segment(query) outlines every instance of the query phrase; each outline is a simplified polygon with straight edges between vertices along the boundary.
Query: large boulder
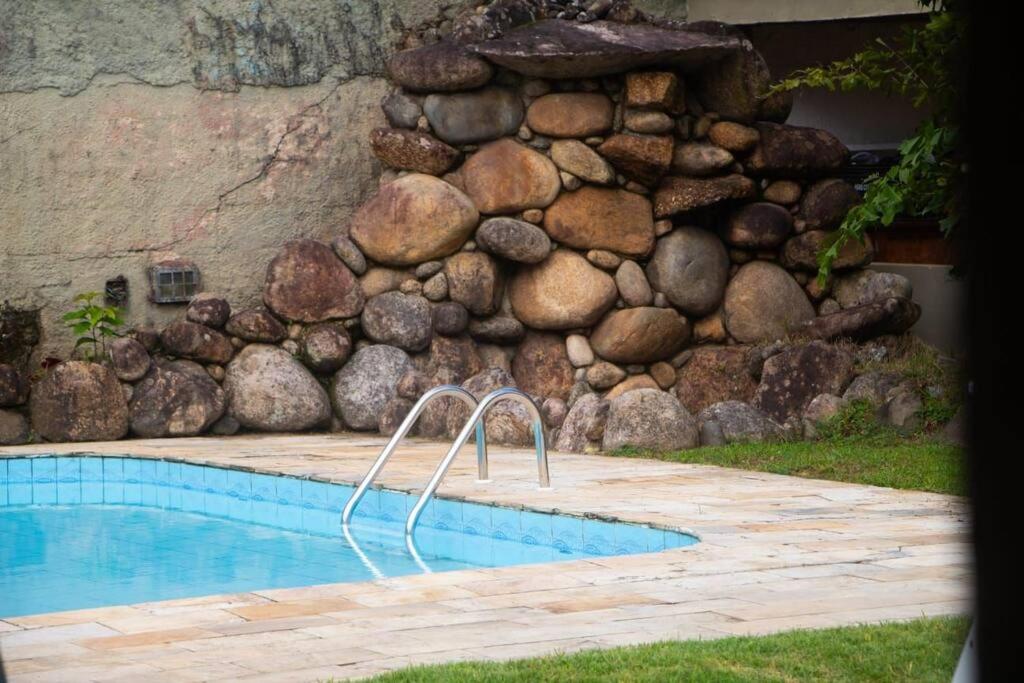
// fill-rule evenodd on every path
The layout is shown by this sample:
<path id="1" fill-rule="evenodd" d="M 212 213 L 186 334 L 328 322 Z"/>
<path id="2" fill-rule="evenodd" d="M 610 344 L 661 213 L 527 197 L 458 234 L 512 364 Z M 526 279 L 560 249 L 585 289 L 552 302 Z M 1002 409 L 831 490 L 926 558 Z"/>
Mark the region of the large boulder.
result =
<path id="1" fill-rule="evenodd" d="M 592 326 L 616 302 L 617 289 L 611 276 L 593 266 L 579 254 L 560 248 L 539 264 L 523 267 L 509 282 L 509 298 L 512 309 L 518 319 L 532 328 L 546 330 L 560 330 Z"/>
<path id="2" fill-rule="evenodd" d="M 728 175 L 706 178 L 671 176 L 664 178 L 654 194 L 654 207 L 655 217 L 662 218 L 732 199 L 747 199 L 756 196 L 756 186 L 753 180 L 739 174 Z"/>
<path id="3" fill-rule="evenodd" d="M 370 132 L 370 145 L 372 153 L 388 167 L 439 176 L 446 172 L 456 161 L 459 156 L 458 150 L 424 132 L 389 128 L 377 128 Z"/>
<path id="4" fill-rule="evenodd" d="M 775 249 L 784 242 L 793 229 L 793 218 L 789 211 L 775 203 L 767 202 L 754 202 L 741 207 L 730 214 L 721 231 L 722 239 L 728 244 L 739 248 L 755 250 Z"/>
<path id="5" fill-rule="evenodd" d="M 847 274 L 843 274 L 835 277 L 831 296 L 845 309 L 891 298 L 911 299 L 913 294 L 913 286 L 908 278 L 900 274 L 867 270 L 860 270 Z"/>
<path id="6" fill-rule="evenodd" d="M 722 302 L 729 274 L 729 257 L 721 241 L 713 234 L 701 228 L 689 226 L 678 229 L 659 239 L 653 256 L 645 269 L 648 279 L 655 290 L 664 293 L 669 300 L 686 314 L 694 316 L 704 316 L 716 310 Z"/>
<path id="7" fill-rule="evenodd" d="M 608 138 L 596 150 L 625 176 L 646 185 L 653 185 L 668 171 L 673 159 L 674 139 L 670 136 L 639 135 L 629 134 L 617 134 Z"/>
<path id="8" fill-rule="evenodd" d="M 533 421 L 528 410 L 521 403 L 505 400 L 494 404 L 488 411 L 485 420 L 485 432 L 488 443 L 520 446 L 530 445 L 533 439 Z M 502 369 L 490 368 L 467 379 L 461 386 L 479 400 L 498 388 L 517 386 L 514 378 Z M 460 401 L 452 401 L 446 417 L 446 435 L 450 438 L 455 438 L 463 428 L 470 414 L 470 408 Z"/>
<path id="9" fill-rule="evenodd" d="M 26 377 L 13 365 L 5 364 L 0 364 L 0 407 L 8 407 L 22 404 L 28 399 L 29 391 L 29 383 Z"/>
<path id="10" fill-rule="evenodd" d="M 66 361 L 53 367 L 33 386 L 30 398 L 30 412 L 33 429 L 46 441 L 57 442 L 103 441 L 120 439 L 127 433 L 129 424 L 127 403 L 120 383 L 111 369 L 99 364 L 80 361 Z"/>
<path id="11" fill-rule="evenodd" d="M 767 359 L 764 364 L 759 385 L 754 395 L 753 404 L 779 423 L 785 422 L 789 417 L 800 417 L 813 398 L 824 393 L 841 395 L 854 376 L 854 358 L 847 350 L 818 341 L 788 349 Z"/>
<path id="12" fill-rule="evenodd" d="M 27 419 L 20 413 L 9 410 L 0 409 L 0 446 L 20 445 L 28 442 L 31 435 L 30 427 Z"/>
<path id="13" fill-rule="evenodd" d="M 597 355 L 608 361 L 627 364 L 645 364 L 670 358 L 681 350 L 690 339 L 691 329 L 688 320 L 671 308 L 637 307 L 613 311 L 596 327 L 591 336 L 590 343 Z"/>
<path id="14" fill-rule="evenodd" d="M 771 82 L 768 66 L 763 58 L 749 43 L 745 43 L 743 48 L 697 72 L 694 81 L 696 96 L 705 109 L 716 112 L 724 118 L 744 122 L 751 122 L 758 118 L 759 108 Z"/>
<path id="15" fill-rule="evenodd" d="M 555 137 L 582 137 L 598 135 L 606 132 L 612 128 L 614 104 L 607 96 L 599 93 L 557 93 L 545 95 L 535 100 L 527 110 L 526 123 L 534 132 Z"/>
<path id="16" fill-rule="evenodd" d="M 512 374 L 521 389 L 530 394 L 550 398 L 567 399 L 573 384 L 573 368 L 569 360 L 563 338 L 559 335 L 530 332 L 518 347 L 512 362 Z"/>
<path id="17" fill-rule="evenodd" d="M 523 119 L 523 104 L 517 93 L 506 88 L 490 87 L 475 91 L 449 95 L 431 94 L 424 101 L 424 112 L 437 137 L 452 145 L 462 145 L 483 142 L 514 134 L 518 130 Z"/>
<path id="18" fill-rule="evenodd" d="M 227 399 L 227 412 L 242 425 L 250 429 L 262 431 L 300 431 L 326 424 L 330 417 L 330 405 L 326 391 L 303 365 L 290 354 L 279 347 L 261 344 L 252 344 L 245 347 L 228 366 L 223 384 Z"/>
<path id="19" fill-rule="evenodd" d="M 554 448 L 559 451 L 580 453 L 590 449 L 598 450 L 602 441 L 610 405 L 609 401 L 594 393 L 587 393 L 574 402 L 560 428 Z"/>
<path id="20" fill-rule="evenodd" d="M 794 329 L 797 334 L 810 338 L 828 340 L 846 338 L 861 341 L 884 335 L 903 333 L 914 325 L 921 316 L 921 307 L 908 299 L 892 297 L 853 307 L 842 309 L 836 312 L 818 317 Z"/>
<path id="21" fill-rule="evenodd" d="M 192 298 L 186 309 L 186 319 L 193 322 L 215 328 L 220 328 L 227 322 L 231 311 L 230 306 L 225 299 L 209 293 L 199 293 Z"/>
<path id="22" fill-rule="evenodd" d="M 493 74 L 493 67 L 486 61 L 468 51 L 464 47 L 445 41 L 398 52 L 391 57 L 386 66 L 389 78 L 408 90 L 416 92 L 449 91 L 469 90 L 486 84 Z"/>
<path id="23" fill-rule="evenodd" d="M 476 231 L 475 240 L 482 250 L 514 262 L 525 263 L 538 263 L 546 258 L 551 250 L 551 242 L 548 236 L 542 229 L 528 222 L 505 217 L 498 217 L 485 220 Z"/>
<path id="24" fill-rule="evenodd" d="M 723 310 L 724 322 L 729 334 L 738 341 L 746 343 L 777 340 L 786 336 L 789 331 L 815 317 L 815 311 L 803 289 L 787 271 L 772 263 L 761 261 L 753 261 L 741 267 L 726 288 Z"/>
<path id="25" fill-rule="evenodd" d="M 610 21 L 576 22 L 553 19 L 535 21 L 531 18 L 524 18 L 525 26 L 504 31 L 501 37 L 477 42 L 468 48 L 492 62 L 528 76 L 558 79 L 576 79 L 616 74 L 648 66 L 663 65 L 688 70 L 694 70 L 734 52 L 741 44 L 740 40 L 731 36 L 697 30 L 679 31 L 643 23 L 623 23 Z M 503 13 L 508 11 L 507 4 L 500 9 Z"/>
<path id="26" fill-rule="evenodd" d="M 820 129 L 783 125 L 761 121 L 756 126 L 760 134 L 760 141 L 745 162 L 746 169 L 752 173 L 772 176 L 799 177 L 819 175 L 835 171 L 845 163 L 849 151 L 833 134 Z"/>
<path id="27" fill-rule="evenodd" d="M 348 427 L 357 430 L 372 430 L 378 427 L 379 416 L 387 403 L 396 396 L 397 383 L 406 372 L 413 369 L 413 364 L 405 352 L 395 347 L 383 345 L 371 345 L 358 350 L 346 365 L 335 374 L 330 389 L 331 401 L 336 412 Z"/>
<path id="28" fill-rule="evenodd" d="M 351 237 L 367 256 L 379 263 L 397 266 L 408 266 L 443 257 L 456 252 L 471 235 L 479 219 L 479 214 L 471 199 L 461 191 L 440 179 L 424 174 L 409 174 L 384 185 L 374 196 L 360 207 L 353 218 L 350 231 Z"/>
<path id="29" fill-rule="evenodd" d="M 135 382 L 144 376 L 150 368 L 151 360 L 149 354 L 141 343 L 132 337 L 119 337 L 107 343 L 107 355 L 111 367 L 119 379 L 124 382 Z M 3 405 L 2 399 L 0 405 Z"/>
<path id="30" fill-rule="evenodd" d="M 172 355 L 204 363 L 225 364 L 231 359 L 234 349 L 230 341 L 224 334 L 200 324 L 187 321 L 176 321 L 164 328 L 160 335 L 160 341 L 165 351 Z"/>
<path id="31" fill-rule="evenodd" d="M 133 434 L 148 438 L 191 436 L 201 434 L 209 428 L 223 415 L 225 408 L 225 393 L 203 367 L 190 361 L 157 362 L 144 378 L 135 386 L 129 403 L 130 427 Z"/>
<path id="32" fill-rule="evenodd" d="M 495 313 L 500 305 L 504 287 L 504 279 L 494 259 L 484 252 L 461 252 L 450 257 L 445 264 L 444 269 L 448 286 L 448 295 L 451 300 L 461 304 L 473 315 L 486 316 Z"/>
<path id="33" fill-rule="evenodd" d="M 781 438 L 783 434 L 783 428 L 760 410 L 742 401 L 730 400 L 715 403 L 703 409 L 697 416 L 704 445 L 721 445 L 713 441 L 712 435 L 720 435 L 725 443 L 761 442 Z"/>
<path id="34" fill-rule="evenodd" d="M 561 189 L 561 182 L 557 167 L 548 157 L 508 138 L 487 144 L 471 156 L 459 170 L 466 194 L 472 199 L 481 214 L 503 214 L 520 212 L 527 209 L 543 209 L 553 202 Z"/>
<path id="35" fill-rule="evenodd" d="M 623 447 L 631 447 L 667 451 L 699 447 L 699 432 L 697 422 L 674 397 L 667 393 L 656 389 L 640 389 L 622 394 L 611 401 L 603 437 L 603 450 L 610 451 Z"/>
<path id="36" fill-rule="evenodd" d="M 826 179 L 812 184 L 805 191 L 801 202 L 798 217 L 803 220 L 809 230 L 826 230 L 838 227 L 850 209 L 861 202 L 861 196 L 852 185 L 842 179 Z"/>
<path id="37" fill-rule="evenodd" d="M 645 256 L 653 247 L 655 236 L 650 202 L 641 195 L 618 189 L 609 189 L 587 186 L 573 192 L 561 194 L 544 214 L 543 227 L 552 239 L 581 250 L 603 249 L 631 256 Z"/>
<path id="38" fill-rule="evenodd" d="M 285 339 L 288 335 L 287 328 L 268 311 L 262 308 L 244 310 L 233 315 L 229 318 L 224 330 L 229 334 L 249 342 L 276 343 Z"/>
<path id="39" fill-rule="evenodd" d="M 819 230 L 812 230 L 792 237 L 786 241 L 781 253 L 780 261 L 786 268 L 817 272 L 819 268 L 818 255 L 830 246 L 838 233 Z M 863 242 L 853 239 L 847 240 L 840 249 L 837 257 L 831 265 L 834 271 L 863 267 L 872 261 L 874 253 L 873 244 L 869 236 L 863 235 Z"/>
<path id="40" fill-rule="evenodd" d="M 757 388 L 757 383 L 747 370 L 747 352 L 745 347 L 734 346 L 695 348 L 691 357 L 677 372 L 676 395 L 684 407 L 692 413 L 696 414 L 713 404 L 725 401 L 737 401 L 746 402 L 751 400 Z"/>
<path id="41" fill-rule="evenodd" d="M 565 139 L 553 141 L 550 148 L 551 159 L 560 170 L 567 172 L 587 182 L 605 185 L 615 182 L 615 172 L 611 165 L 606 161 L 589 146 L 577 140 Z"/>
<path id="42" fill-rule="evenodd" d="M 432 331 L 432 320 L 430 304 L 423 296 L 409 295 L 392 291 L 371 298 L 367 303 L 361 315 L 361 327 L 367 337 L 376 343 L 394 346 L 407 351 L 419 351 L 425 349 L 430 342 Z"/>
<path id="43" fill-rule="evenodd" d="M 352 343 L 350 335 L 340 323 L 321 323 L 304 328 L 300 337 L 300 358 L 311 370 L 317 373 L 331 373 L 341 368 L 348 359 L 352 351 Z"/>
<path id="44" fill-rule="evenodd" d="M 309 239 L 288 241 L 267 267 L 263 296 L 264 304 L 279 317 L 291 322 L 313 322 L 352 317 L 360 312 L 364 302 L 363 293 L 355 276 L 342 262 L 328 245 Z"/>

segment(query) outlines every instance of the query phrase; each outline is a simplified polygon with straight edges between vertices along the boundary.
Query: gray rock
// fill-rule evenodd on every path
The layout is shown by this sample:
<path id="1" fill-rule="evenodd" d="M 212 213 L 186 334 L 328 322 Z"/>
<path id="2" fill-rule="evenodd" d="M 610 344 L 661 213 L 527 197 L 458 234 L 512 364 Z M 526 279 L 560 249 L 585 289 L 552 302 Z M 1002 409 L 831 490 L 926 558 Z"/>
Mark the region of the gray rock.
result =
<path id="1" fill-rule="evenodd" d="M 221 418 L 210 427 L 209 433 L 220 436 L 231 436 L 237 433 L 241 429 L 241 425 L 235 418 L 228 414 L 224 414 Z"/>
<path id="2" fill-rule="evenodd" d="M 485 422 L 488 443 L 525 446 L 533 442 L 532 421 L 527 411 L 522 405 L 509 401 L 501 401 L 489 410 Z M 474 375 L 461 385 L 479 400 L 491 392 L 499 388 L 516 386 L 515 379 L 505 370 L 490 368 Z M 446 433 L 449 438 L 455 438 L 464 426 L 470 414 L 470 409 L 461 402 L 451 404 L 446 421 Z"/>
<path id="3" fill-rule="evenodd" d="M 766 360 L 761 375 L 761 379 L 752 403 L 780 423 L 793 416 L 800 417 L 814 397 L 824 393 L 842 395 L 854 376 L 854 359 L 850 353 L 838 347 L 819 341 L 788 349 Z"/>
<path id="4" fill-rule="evenodd" d="M 807 338 L 831 340 L 841 338 L 862 341 L 885 335 L 901 334 L 912 327 L 921 315 L 921 307 L 910 300 L 899 298 L 889 298 L 842 310 L 818 317 L 792 330 L 796 333 Z"/>
<path id="5" fill-rule="evenodd" d="M 585 335 L 573 334 L 566 337 L 566 346 L 567 352 L 570 362 L 574 367 L 579 368 L 588 366 L 594 363 L 594 354 Z"/>
<path id="6" fill-rule="evenodd" d="M 158 362 L 135 387 L 129 403 L 130 427 L 133 434 L 147 438 L 194 436 L 204 432 L 220 419 L 224 413 L 226 405 L 224 392 L 203 367 L 190 361 Z"/>
<path id="7" fill-rule="evenodd" d="M 515 134 L 523 120 L 524 112 L 522 101 L 514 91 L 495 86 L 477 91 L 450 95 L 432 94 L 427 97 L 424 104 L 424 111 L 437 137 L 453 145 L 477 143 Z"/>
<path id="8" fill-rule="evenodd" d="M 413 401 L 400 397 L 396 396 L 386 403 L 380 415 L 378 426 L 378 431 L 385 436 L 390 436 L 394 434 L 411 411 L 414 405 Z M 415 426 L 410 432 L 415 433 Z"/>
<path id="9" fill-rule="evenodd" d="M 524 221 L 502 217 L 485 220 L 476 231 L 475 240 L 482 250 L 509 260 L 522 263 L 538 263 L 547 257 L 551 249 L 551 241 L 547 234 L 540 228 Z"/>
<path id="10" fill-rule="evenodd" d="M 638 389 L 620 395 L 611 401 L 602 443 L 603 450 L 610 451 L 627 446 L 645 449 L 664 450 L 674 450 L 694 448 L 700 445 L 698 423 L 674 397 L 667 393 L 656 389 Z"/>
<path id="11" fill-rule="evenodd" d="M 228 411 L 242 426 L 259 431 L 301 431 L 326 424 L 330 417 L 330 405 L 325 390 L 302 364 L 286 351 L 277 347 L 263 344 L 251 344 L 243 349 L 228 366 L 223 386 L 227 397 Z"/>
<path id="12" fill-rule="evenodd" d="M 336 323 L 320 323 L 304 329 L 300 338 L 300 353 L 302 361 L 313 371 L 319 373 L 331 373 L 341 368 L 348 359 L 352 351 L 352 343 L 351 338 L 344 326 Z"/>
<path id="13" fill-rule="evenodd" d="M 111 366 L 118 379 L 124 382 L 134 382 L 143 377 L 150 368 L 151 359 L 144 346 L 134 338 L 128 337 L 119 337 L 107 343 L 107 353 Z M 0 400 L 0 405 L 4 404 Z"/>
<path id="14" fill-rule="evenodd" d="M 883 412 L 887 423 L 904 433 L 911 433 L 920 429 L 923 423 L 923 415 L 924 407 L 922 399 L 912 387 L 905 383 L 891 391 L 884 406 Z"/>
<path id="15" fill-rule="evenodd" d="M 672 303 L 688 315 L 697 316 L 707 315 L 717 309 L 722 300 L 729 274 L 729 262 L 728 255 L 722 242 L 713 234 L 700 228 L 687 226 L 679 228 L 659 239 L 653 256 L 646 269 L 647 277 L 654 289 L 665 294 Z"/>
<path id="16" fill-rule="evenodd" d="M 249 342 L 274 343 L 282 341 L 288 336 L 287 328 L 268 311 L 262 308 L 245 310 L 235 314 L 228 320 L 224 330 L 229 334 Z"/>
<path id="17" fill-rule="evenodd" d="M 719 431 L 725 443 L 761 442 L 782 438 L 782 427 L 760 410 L 746 403 L 739 401 L 731 400 L 713 404 L 702 410 L 697 416 L 697 420 L 701 425 L 701 434 L 707 432 L 709 439 Z M 703 427 L 708 422 L 715 422 L 717 427 Z"/>
<path id="18" fill-rule="evenodd" d="M 199 293 L 192 298 L 186 310 L 186 320 L 214 328 L 221 328 L 229 318 L 231 309 L 227 301 L 220 297 L 206 293 Z"/>
<path id="19" fill-rule="evenodd" d="M 420 105 L 415 99 L 400 91 L 395 91 L 384 97 L 381 102 L 381 107 L 389 125 L 398 128 L 415 129 L 419 118 L 422 114 L 422 109 Z"/>
<path id="20" fill-rule="evenodd" d="M 121 386 L 112 370 L 100 364 L 77 361 L 66 361 L 51 368 L 32 388 L 30 399 L 31 426 L 43 439 L 53 442 L 105 441 L 121 439 L 128 431 L 128 409 Z"/>
<path id="21" fill-rule="evenodd" d="M 444 262 L 439 260 L 435 260 L 419 264 L 415 269 L 414 274 L 418 279 L 425 280 L 440 272 L 444 266 Z"/>
<path id="22" fill-rule="evenodd" d="M 22 404 L 29 398 L 29 383 L 25 375 L 12 365 L 6 364 L 0 364 L 0 407 L 8 407 Z"/>
<path id="23" fill-rule="evenodd" d="M 439 302 L 445 299 L 448 295 L 448 281 L 445 273 L 437 273 L 424 282 L 422 288 L 422 293 L 425 298 L 433 302 Z"/>
<path id="24" fill-rule="evenodd" d="M 429 302 L 421 296 L 407 295 L 397 292 L 386 292 L 370 299 L 366 304 L 361 316 L 362 329 L 368 338 L 377 343 L 391 345 L 407 351 L 419 351 L 425 349 L 430 342 L 432 331 L 432 323 L 431 308 Z"/>
<path id="25" fill-rule="evenodd" d="M 338 257 L 354 274 L 361 275 L 365 273 L 367 269 L 367 263 L 365 257 L 362 252 L 354 242 L 348 236 L 340 235 L 332 239 L 331 246 L 333 250 Z"/>
<path id="26" fill-rule="evenodd" d="M 593 393 L 582 393 L 572 404 L 561 427 L 554 446 L 557 451 L 582 453 L 591 448 L 597 450 L 603 438 L 609 410 L 610 402 Z"/>
<path id="27" fill-rule="evenodd" d="M 188 321 L 177 321 L 167 326 L 160 335 L 160 340 L 163 347 L 169 354 L 205 363 L 223 364 L 229 361 L 235 351 L 228 338 L 220 332 L 200 324 Z"/>
<path id="28" fill-rule="evenodd" d="M 0 409 L 0 446 L 20 445 L 28 442 L 31 434 L 29 424 L 25 417 L 20 413 L 13 411 Z"/>
<path id="29" fill-rule="evenodd" d="M 568 411 L 568 406 L 564 400 L 557 398 L 547 398 L 543 403 L 541 407 L 541 412 L 544 419 L 545 423 L 549 429 L 555 429 L 559 428 L 564 424 Z"/>
<path id="30" fill-rule="evenodd" d="M 727 443 L 722 426 L 717 420 L 710 419 L 700 423 L 699 429 L 701 446 L 725 446 Z"/>
<path id="31" fill-rule="evenodd" d="M 654 295 L 641 267 L 633 260 L 624 260 L 617 270 L 614 277 L 620 296 L 628 306 L 648 306 L 652 304 Z"/>
<path id="32" fill-rule="evenodd" d="M 807 188 L 800 203 L 798 218 L 802 219 L 809 230 L 825 230 L 837 228 L 851 208 L 861 202 L 861 197 L 852 185 L 842 179 L 826 179 L 814 183 Z"/>
<path id="33" fill-rule="evenodd" d="M 525 328 L 521 322 L 515 318 L 504 316 L 495 316 L 490 318 L 480 319 L 473 319 L 469 324 L 469 334 L 475 339 L 486 342 L 501 344 L 515 343 L 521 340 L 525 334 Z"/>
<path id="34" fill-rule="evenodd" d="M 844 398 L 833 394 L 819 394 L 809 403 L 802 416 L 803 430 L 803 435 L 809 439 L 817 438 L 817 431 L 821 424 L 832 418 L 848 405 L 848 401 Z"/>
<path id="35" fill-rule="evenodd" d="M 397 395 L 397 384 L 404 374 L 414 366 L 406 353 L 395 347 L 383 345 L 370 345 L 357 351 L 348 363 L 335 374 L 330 389 L 331 401 L 336 412 L 350 428 L 357 430 L 372 430 L 378 427 L 379 415 L 389 401 Z"/>
<path id="36" fill-rule="evenodd" d="M 903 380 L 898 374 L 881 371 L 871 371 L 855 377 L 843 394 L 843 398 L 848 402 L 857 401 L 866 401 L 875 406 L 882 406 L 890 392 L 898 386 Z"/>
<path id="37" fill-rule="evenodd" d="M 444 302 L 434 306 L 432 313 L 433 328 L 440 335 L 455 336 L 463 333 L 469 324 L 469 313 L 463 305 L 455 302 Z"/>
<path id="38" fill-rule="evenodd" d="M 833 286 L 833 296 L 842 308 L 849 308 L 889 298 L 912 299 L 913 287 L 909 279 L 900 274 L 867 270 L 861 270 L 836 277 Z"/>

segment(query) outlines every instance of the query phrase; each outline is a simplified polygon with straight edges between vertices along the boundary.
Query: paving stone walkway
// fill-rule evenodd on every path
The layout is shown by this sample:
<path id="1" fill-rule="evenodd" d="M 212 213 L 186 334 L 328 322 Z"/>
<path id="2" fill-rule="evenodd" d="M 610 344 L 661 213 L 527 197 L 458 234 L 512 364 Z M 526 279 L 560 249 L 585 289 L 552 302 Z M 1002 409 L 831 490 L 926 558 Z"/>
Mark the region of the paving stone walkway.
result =
<path id="1" fill-rule="evenodd" d="M 187 681 L 228 680 L 305 681 L 366 676 L 414 664 L 468 660 L 499 660 L 671 639 L 703 639 L 969 612 L 971 568 L 966 501 L 955 497 L 676 463 L 551 453 L 551 491 L 537 491 L 533 451 L 495 447 L 491 454 L 491 484 L 476 484 L 472 446 L 460 455 L 439 492 L 441 496 L 580 515 L 593 514 L 693 531 L 702 541 L 695 546 L 653 554 L 580 560 L 565 563 L 450 572 L 373 581 L 226 595 L 0 619 L 0 651 L 10 681 Z M 164 458 L 353 482 L 361 477 L 386 440 L 360 435 L 304 435 L 131 441 L 0 448 L 0 456 L 37 453 L 99 453 Z M 413 440 L 399 450 L 378 481 L 388 489 L 419 490 L 447 448 L 444 444 Z"/>

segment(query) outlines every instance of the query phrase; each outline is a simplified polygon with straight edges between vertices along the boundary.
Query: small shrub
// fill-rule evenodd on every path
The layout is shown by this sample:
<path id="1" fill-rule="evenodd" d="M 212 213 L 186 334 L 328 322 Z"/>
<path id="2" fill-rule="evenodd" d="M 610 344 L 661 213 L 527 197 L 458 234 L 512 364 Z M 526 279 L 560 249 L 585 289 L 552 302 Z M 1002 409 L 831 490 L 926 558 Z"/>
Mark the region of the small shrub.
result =
<path id="1" fill-rule="evenodd" d="M 98 292 L 86 292 L 76 296 L 73 301 L 82 305 L 61 317 L 77 338 L 75 345 L 75 351 L 84 346 L 83 354 L 86 360 L 96 362 L 106 355 L 106 339 L 121 336 L 120 330 L 124 325 L 122 310 L 115 306 L 101 306 L 92 302 L 102 294 Z"/>
<path id="2" fill-rule="evenodd" d="M 838 413 L 821 423 L 817 428 L 819 439 L 829 441 L 837 441 L 847 439 L 866 439 L 875 437 L 890 436 L 893 430 L 878 420 L 878 407 L 866 400 L 852 401 L 841 409 Z"/>

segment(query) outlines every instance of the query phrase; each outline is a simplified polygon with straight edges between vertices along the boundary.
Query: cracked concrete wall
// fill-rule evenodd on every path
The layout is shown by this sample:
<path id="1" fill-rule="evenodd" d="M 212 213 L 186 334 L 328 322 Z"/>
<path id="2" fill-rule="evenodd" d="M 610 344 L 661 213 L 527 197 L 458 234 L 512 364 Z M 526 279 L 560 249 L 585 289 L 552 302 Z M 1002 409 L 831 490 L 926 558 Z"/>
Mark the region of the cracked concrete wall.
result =
<path id="1" fill-rule="evenodd" d="M 170 254 L 193 260 L 201 268 L 204 290 L 222 293 L 237 307 L 259 303 L 265 266 L 283 241 L 301 236 L 328 239 L 342 230 L 354 210 L 375 188 L 379 169 L 365 141 L 370 128 L 384 123 L 378 105 L 388 86 L 382 77 L 384 61 L 403 30 L 461 2 L 429 0 L 112 0 L 102 3 L 69 3 L 62 0 L 0 0 L 0 297 L 21 308 L 40 308 L 43 336 L 37 355 L 67 356 L 72 342 L 59 319 L 76 292 L 101 289 L 107 279 L 123 274 L 129 281 L 128 319 L 134 324 L 167 322 L 181 314 L 181 306 L 149 303 L 146 267 Z"/>

